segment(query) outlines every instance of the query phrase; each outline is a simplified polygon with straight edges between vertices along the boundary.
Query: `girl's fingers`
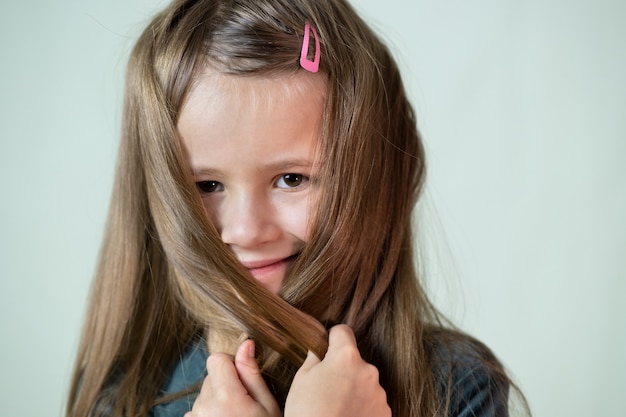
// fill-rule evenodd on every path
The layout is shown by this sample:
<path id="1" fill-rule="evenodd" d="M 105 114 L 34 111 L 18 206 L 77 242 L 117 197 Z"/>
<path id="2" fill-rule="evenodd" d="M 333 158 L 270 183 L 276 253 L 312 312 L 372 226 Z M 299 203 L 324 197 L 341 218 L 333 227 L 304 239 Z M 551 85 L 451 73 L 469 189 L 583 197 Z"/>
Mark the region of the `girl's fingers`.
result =
<path id="1" fill-rule="evenodd" d="M 194 403 L 191 413 L 187 413 L 184 417 L 281 417 L 281 411 L 265 383 L 254 357 L 254 343 L 250 341 L 243 344 L 239 349 L 233 361 L 233 357 L 224 353 L 212 353 L 207 360 L 207 374 L 199 394 Z"/>
<path id="2" fill-rule="evenodd" d="M 246 390 L 239 379 L 238 373 L 232 360 L 232 357 L 223 353 L 212 353 L 207 360 L 207 378 L 211 395 L 218 395 L 223 396 L 227 394 L 232 397 L 246 395 Z"/>
<path id="3" fill-rule="evenodd" d="M 280 415 L 280 410 L 276 401 L 266 384 L 262 376 L 261 372 L 255 359 L 255 345 L 253 340 L 247 340 L 240 345 L 237 351 L 234 364 L 240 381 L 247 391 L 249 395 L 272 415 Z"/>
<path id="4" fill-rule="evenodd" d="M 330 329 L 329 334 L 329 342 L 328 353 L 334 353 L 337 349 L 344 348 L 354 349 L 359 356 L 356 340 L 353 330 L 347 325 L 340 324 L 335 326 Z"/>
<path id="5" fill-rule="evenodd" d="M 363 360 L 358 349 L 354 333 L 348 326 L 339 325 L 332 328 L 329 333 L 329 345 L 327 353 L 321 362 L 310 351 L 303 365 L 296 374 L 287 397 L 284 416 L 289 417 L 317 417 L 322 416 L 358 417 L 369 416 L 384 417 L 392 415 L 386 399 L 386 392 L 380 384 L 377 368 Z"/>

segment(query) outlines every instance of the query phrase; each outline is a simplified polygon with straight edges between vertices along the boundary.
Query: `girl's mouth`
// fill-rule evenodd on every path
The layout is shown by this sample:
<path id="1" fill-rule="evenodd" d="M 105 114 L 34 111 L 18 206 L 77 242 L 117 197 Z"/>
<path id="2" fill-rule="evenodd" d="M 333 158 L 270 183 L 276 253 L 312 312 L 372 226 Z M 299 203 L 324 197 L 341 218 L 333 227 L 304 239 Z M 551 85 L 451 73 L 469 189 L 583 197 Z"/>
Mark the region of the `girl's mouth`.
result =
<path id="1" fill-rule="evenodd" d="M 276 294 L 278 294 L 280 290 L 288 268 L 292 262 L 296 259 L 297 255 L 292 255 L 285 258 L 267 260 L 255 262 L 243 263 L 253 277 L 269 290 Z"/>

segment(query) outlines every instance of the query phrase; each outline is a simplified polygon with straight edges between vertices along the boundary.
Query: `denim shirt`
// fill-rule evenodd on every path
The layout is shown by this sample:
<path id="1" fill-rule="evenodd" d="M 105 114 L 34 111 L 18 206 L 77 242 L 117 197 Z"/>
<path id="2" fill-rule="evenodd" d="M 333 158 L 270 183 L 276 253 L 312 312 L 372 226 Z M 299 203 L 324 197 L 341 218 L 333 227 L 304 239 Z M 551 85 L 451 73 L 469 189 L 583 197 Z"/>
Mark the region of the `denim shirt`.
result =
<path id="1" fill-rule="evenodd" d="M 175 366 L 163 385 L 163 395 L 165 396 L 179 392 L 202 382 L 206 374 L 206 361 L 208 354 L 204 343 L 193 343 L 187 350 L 180 360 Z M 186 412 L 190 411 L 197 396 L 197 392 L 176 399 L 170 402 L 159 404 L 152 407 L 149 412 L 148 417 L 182 417 Z"/>

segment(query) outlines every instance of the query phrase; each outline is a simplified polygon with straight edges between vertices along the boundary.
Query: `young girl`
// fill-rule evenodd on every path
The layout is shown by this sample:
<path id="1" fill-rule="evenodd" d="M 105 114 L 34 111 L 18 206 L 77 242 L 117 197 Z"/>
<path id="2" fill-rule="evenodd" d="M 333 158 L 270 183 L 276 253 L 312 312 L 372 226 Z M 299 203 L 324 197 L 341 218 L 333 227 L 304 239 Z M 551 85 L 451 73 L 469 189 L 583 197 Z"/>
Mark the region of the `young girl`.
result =
<path id="1" fill-rule="evenodd" d="M 109 218 L 71 388 L 67 416 L 299 416 L 506 416 L 510 381 L 491 352 L 479 342 L 447 326 L 419 286 L 410 218 L 424 179 L 424 153 L 411 106 L 407 100 L 397 66 L 386 48 L 344 0 L 177 0 L 152 20 L 131 55 L 127 77 L 123 134 Z"/>

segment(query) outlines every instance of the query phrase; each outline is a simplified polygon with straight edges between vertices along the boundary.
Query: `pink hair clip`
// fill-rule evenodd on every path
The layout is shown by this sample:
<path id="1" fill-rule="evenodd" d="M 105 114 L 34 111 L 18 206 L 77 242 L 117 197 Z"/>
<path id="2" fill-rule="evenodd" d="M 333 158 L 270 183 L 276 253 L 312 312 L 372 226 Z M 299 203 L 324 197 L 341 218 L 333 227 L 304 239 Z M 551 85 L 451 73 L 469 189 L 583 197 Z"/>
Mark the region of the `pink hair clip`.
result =
<path id="1" fill-rule="evenodd" d="M 320 43 L 315 28 L 311 26 L 309 22 L 306 22 L 304 28 L 304 36 L 303 40 L 300 60 L 300 64 L 302 68 L 310 72 L 314 73 L 318 72 L 319 68 L 320 58 Z M 310 35 L 309 34 L 310 29 L 312 31 L 315 39 L 315 46 L 316 48 L 315 53 L 314 60 L 312 61 L 308 59 L 309 39 Z"/>

